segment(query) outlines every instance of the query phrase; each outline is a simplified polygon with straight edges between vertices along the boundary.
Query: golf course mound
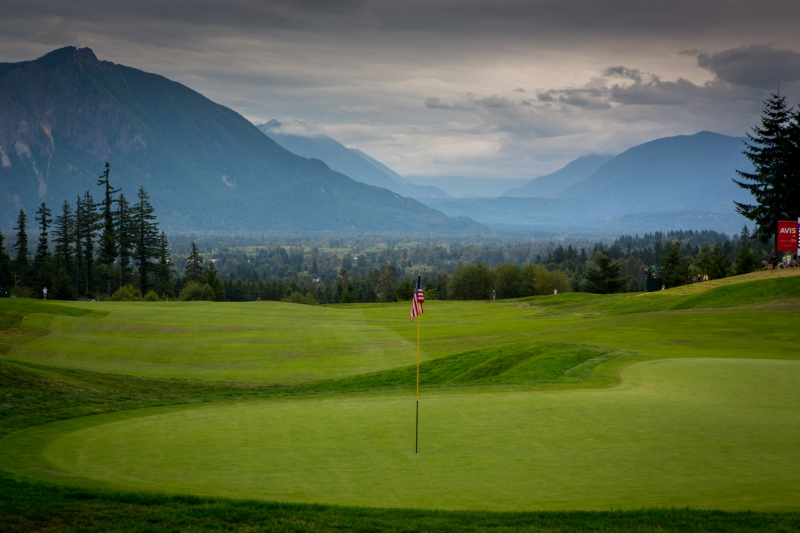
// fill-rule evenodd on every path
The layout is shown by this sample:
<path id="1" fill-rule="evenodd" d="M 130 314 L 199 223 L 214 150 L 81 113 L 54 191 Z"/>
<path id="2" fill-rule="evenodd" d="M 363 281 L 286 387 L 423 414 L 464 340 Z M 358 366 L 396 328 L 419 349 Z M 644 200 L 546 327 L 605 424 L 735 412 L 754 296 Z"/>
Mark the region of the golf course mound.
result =
<path id="1" fill-rule="evenodd" d="M 74 484 L 118 489 L 348 505 L 458 509 L 521 510 L 548 509 L 628 509 L 654 506 L 729 509 L 782 510 L 795 508 L 800 492 L 800 361 L 672 359 L 635 364 L 623 371 L 623 383 L 615 388 L 549 392 L 510 391 L 457 394 L 444 392 L 424 394 L 420 403 L 420 455 L 414 455 L 414 394 L 382 393 L 351 395 L 324 395 L 126 412 L 70 420 L 14 433 L 0 441 L 0 463 L 20 474 Z"/>
<path id="2" fill-rule="evenodd" d="M 761 304 L 789 304 L 800 308 L 800 268 L 759 272 L 717 280 L 687 285 L 650 293 L 627 293 L 612 295 L 601 295 L 582 293 L 571 293 L 523 298 L 516 301 L 544 310 L 551 314 L 572 314 L 584 317 L 617 315 L 679 310 L 746 307 Z"/>

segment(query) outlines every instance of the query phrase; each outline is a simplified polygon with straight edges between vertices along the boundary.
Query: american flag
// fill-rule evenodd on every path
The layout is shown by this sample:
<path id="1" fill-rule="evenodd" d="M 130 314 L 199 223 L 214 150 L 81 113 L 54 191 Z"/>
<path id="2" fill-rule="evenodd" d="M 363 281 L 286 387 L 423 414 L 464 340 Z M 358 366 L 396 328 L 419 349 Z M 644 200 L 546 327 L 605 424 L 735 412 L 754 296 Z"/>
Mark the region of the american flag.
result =
<path id="1" fill-rule="evenodd" d="M 416 287 L 413 297 L 412 302 L 411 319 L 412 321 L 417 316 L 422 314 L 423 312 L 424 295 L 421 286 L 421 276 L 418 276 Z"/>

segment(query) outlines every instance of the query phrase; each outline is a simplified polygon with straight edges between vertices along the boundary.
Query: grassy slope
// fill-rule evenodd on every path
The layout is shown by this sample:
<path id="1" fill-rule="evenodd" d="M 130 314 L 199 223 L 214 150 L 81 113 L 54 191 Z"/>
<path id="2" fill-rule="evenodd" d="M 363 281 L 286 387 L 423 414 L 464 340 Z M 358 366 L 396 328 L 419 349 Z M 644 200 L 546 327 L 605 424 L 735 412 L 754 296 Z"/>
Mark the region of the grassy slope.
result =
<path id="1" fill-rule="evenodd" d="M 139 496 L 90 490 L 80 492 L 77 499 L 71 490 L 4 479 L 0 513 L 23 530 L 33 529 L 33 524 L 45 522 L 51 525 L 101 524 L 132 528 L 145 523 L 151 509 L 156 517 L 148 527 L 153 528 L 189 527 L 214 529 L 232 527 L 231 513 L 241 517 L 242 528 L 255 527 L 273 530 L 289 527 L 286 521 L 303 530 L 326 530 L 330 527 L 394 530 L 397 523 L 391 517 L 399 513 L 412 529 L 470 529 L 476 520 L 489 528 L 526 527 L 532 530 L 690 530 L 694 529 L 753 530 L 799 529 L 796 515 L 707 513 L 697 511 L 608 513 L 533 514 L 435 513 L 256 504 Z M 271 388 L 99 375 L 80 371 L 2 364 L 4 378 L 0 377 L 5 410 L 1 412 L 2 432 L 51 420 L 122 408 L 190 401 L 207 401 L 241 395 L 247 396 L 301 391 L 302 387 Z M 579 302 L 556 301 L 549 296 L 511 305 L 534 305 L 525 309 L 528 317 L 553 311 L 566 318 L 600 313 Z M 375 374 L 372 385 L 362 377 L 339 380 L 338 385 L 314 386 L 319 390 L 357 390 L 366 387 L 393 387 L 400 374 L 409 372 L 409 368 Z M 389 306 L 366 310 L 370 324 L 383 322 L 381 313 L 397 314 Z M 13 322 L 26 313 L 4 306 L 1 319 Z M 485 314 L 481 308 L 475 313 L 466 308 L 456 309 L 449 318 Z M 717 285 L 713 283 L 670 291 L 691 293 Z M 29 406 L 30 413 L 11 416 L 22 403 Z M 76 381 L 93 383 L 91 387 L 75 387 L 63 384 Z M 428 333 L 434 314 L 428 313 L 424 324 Z M 483 343 L 489 343 L 488 334 L 475 336 Z M 2 340 L 9 344 L 14 343 L 7 331 Z M 23 301 L 13 305 L 42 305 Z M 759 311 L 753 318 L 760 319 L 766 311 Z M 578 300 L 582 295 L 560 295 Z M 620 297 L 595 298 L 598 302 Z M 454 352 L 459 348 L 441 343 Z M 775 298 L 775 294 L 766 294 L 767 300 Z M 767 310 L 765 314 L 785 314 Z M 728 303 L 738 304 L 734 296 Z M 499 308 L 508 304 L 494 304 Z"/>
<path id="2" fill-rule="evenodd" d="M 260 382 L 299 382 L 374 372 L 401 366 L 413 360 L 416 327 L 408 321 L 407 304 L 315 307 L 262 302 L 217 304 L 197 303 L 106 303 L 71 304 L 76 308 L 108 313 L 103 319 L 57 315 L 47 326 L 52 333 L 12 349 L 7 358 L 56 366 L 151 377 Z M 575 293 L 531 298 L 524 301 L 486 303 L 429 301 L 423 321 L 423 360 L 430 360 L 478 348 L 496 347 L 501 344 L 547 340 L 598 345 L 608 349 L 636 350 L 657 355 L 751 357 L 755 345 L 762 357 L 786 357 L 781 334 L 792 321 L 793 313 L 774 307 L 779 304 L 797 307 L 800 296 L 799 268 L 732 280 L 725 284 L 714 282 L 652 294 L 599 296 Z M 724 315 L 691 310 L 704 308 L 728 308 Z M 726 342 L 732 333 L 743 336 L 740 345 Z M 762 331 L 746 327 L 754 318 L 763 325 Z M 34 326 L 47 319 L 29 318 Z M 739 309 L 759 304 L 768 308 Z"/>

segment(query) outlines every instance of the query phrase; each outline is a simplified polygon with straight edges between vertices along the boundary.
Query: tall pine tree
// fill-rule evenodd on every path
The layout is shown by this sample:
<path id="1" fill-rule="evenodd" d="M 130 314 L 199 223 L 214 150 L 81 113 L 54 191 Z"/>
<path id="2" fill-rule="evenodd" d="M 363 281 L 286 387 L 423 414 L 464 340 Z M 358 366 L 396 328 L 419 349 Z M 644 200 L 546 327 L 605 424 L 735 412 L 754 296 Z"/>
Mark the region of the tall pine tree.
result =
<path id="1" fill-rule="evenodd" d="M 57 269 L 64 269 L 68 274 L 72 268 L 74 235 L 75 229 L 75 220 L 72 208 L 68 201 L 63 201 L 61 214 L 56 216 L 54 223 L 55 262 Z"/>
<path id="2" fill-rule="evenodd" d="M 17 285 L 25 286 L 30 267 L 29 258 L 27 227 L 27 215 L 21 208 L 17 220 L 17 226 L 13 228 L 16 232 L 16 240 L 13 248 L 15 255 L 13 264 L 15 283 Z"/>
<path id="3" fill-rule="evenodd" d="M 79 195 L 76 200 L 75 215 L 75 220 L 73 236 L 74 240 L 75 262 L 75 290 L 76 296 L 80 295 L 81 277 L 85 269 L 84 260 L 83 249 L 81 237 L 81 229 L 83 225 L 84 212 L 83 201 Z"/>
<path id="4" fill-rule="evenodd" d="M 171 277 L 171 258 L 169 250 L 169 243 L 164 231 L 159 236 L 158 255 L 158 263 L 156 266 L 156 291 L 161 295 L 168 298 L 174 296 Z"/>
<path id="5" fill-rule="evenodd" d="M 666 243 L 665 252 L 661 259 L 661 272 L 664 285 L 668 288 L 683 285 L 688 274 L 688 262 L 684 259 L 679 241 Z"/>
<path id="6" fill-rule="evenodd" d="M 43 201 L 37 210 L 35 219 L 39 226 L 39 237 L 36 250 L 34 257 L 34 270 L 37 282 L 41 286 L 45 287 L 48 285 L 52 286 L 51 258 L 49 248 L 49 229 L 53 221 L 51 217 L 52 213 Z"/>
<path id="7" fill-rule="evenodd" d="M 107 296 L 111 296 L 111 282 L 113 265 L 117 257 L 118 251 L 117 234 L 115 230 L 115 225 L 114 214 L 112 207 L 114 202 L 113 195 L 119 192 L 119 189 L 113 189 L 110 183 L 110 164 L 106 162 L 104 172 L 98 178 L 97 184 L 104 187 L 104 197 L 100 207 L 99 220 L 101 224 L 101 232 L 99 240 L 99 247 L 98 254 L 100 262 L 106 266 Z"/>
<path id="8" fill-rule="evenodd" d="M 592 257 L 592 265 L 585 270 L 585 277 L 584 290 L 587 292 L 601 294 L 608 294 L 620 292 L 629 280 L 620 278 L 621 265 L 612 259 L 608 251 L 600 249 Z"/>
<path id="9" fill-rule="evenodd" d="M 83 268 L 82 278 L 84 294 L 87 298 L 91 297 L 94 287 L 94 248 L 97 230 L 97 224 L 98 220 L 96 206 L 90 192 L 86 191 L 77 208 L 78 212 L 76 227 L 76 235 L 81 255 L 81 261 Z"/>
<path id="10" fill-rule="evenodd" d="M 784 219 L 796 219 L 800 213 L 800 169 L 797 165 L 800 160 L 800 136 L 797 113 L 793 113 L 787 108 L 785 97 L 779 93 L 773 93 L 765 102 L 760 126 L 753 127 L 752 134 L 748 133 L 748 141 L 744 153 L 754 166 L 753 172 L 736 171 L 745 181 L 733 181 L 751 193 L 755 200 L 755 204 L 734 203 L 738 212 L 756 223 L 755 236 L 763 243 L 769 242 L 776 234 L 778 221 Z"/>
<path id="11" fill-rule="evenodd" d="M 191 242 L 191 253 L 187 258 L 186 275 L 187 281 L 199 281 L 203 274 L 203 266 L 202 268 L 203 259 L 199 254 L 195 242 Z"/>
<path id="12" fill-rule="evenodd" d="M 13 282 L 13 275 L 11 263 L 11 260 L 5 248 L 5 238 L 2 231 L 0 231 L 0 298 L 6 293 Z"/>
<path id="13" fill-rule="evenodd" d="M 148 195 L 144 187 L 140 187 L 137 196 L 139 201 L 134 205 L 133 212 L 135 239 L 134 245 L 139 276 L 139 287 L 142 294 L 146 294 L 148 289 L 147 276 L 152 267 L 150 259 L 158 255 L 159 237 L 154 209 L 150 203 Z"/>
<path id="14" fill-rule="evenodd" d="M 117 203 L 117 209 L 114 215 L 117 233 L 119 264 L 119 287 L 125 285 L 128 281 L 128 272 L 134 252 L 134 246 L 136 241 L 135 224 L 131 217 L 132 214 L 130 206 L 124 194 L 120 194 Z"/>

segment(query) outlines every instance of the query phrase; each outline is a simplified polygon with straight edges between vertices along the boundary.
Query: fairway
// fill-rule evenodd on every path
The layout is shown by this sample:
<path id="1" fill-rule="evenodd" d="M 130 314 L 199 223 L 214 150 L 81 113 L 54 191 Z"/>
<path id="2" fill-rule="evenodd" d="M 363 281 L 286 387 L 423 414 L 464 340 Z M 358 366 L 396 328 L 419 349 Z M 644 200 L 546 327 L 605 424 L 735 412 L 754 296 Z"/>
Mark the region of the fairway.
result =
<path id="1" fill-rule="evenodd" d="M 23 321 L 22 328 L 40 328 L 45 335 L 10 348 L 5 358 L 68 368 L 150 377 L 251 382 L 294 383 L 374 372 L 409 364 L 414 358 L 416 327 L 409 322 L 407 303 L 324 307 L 266 302 L 236 303 L 176 302 L 162 303 L 90 303 L 68 303 L 70 307 L 93 312 L 85 316 L 31 314 Z M 796 270 L 765 272 L 758 277 L 743 276 L 745 283 L 728 280 L 661 293 L 601 296 L 577 293 L 537 297 L 518 302 L 476 302 L 428 301 L 423 322 L 422 360 L 431 360 L 469 350 L 525 341 L 569 342 L 635 351 L 654 357 L 691 357 L 794 358 L 795 354 L 784 346 L 796 338 L 800 279 Z"/>
<path id="2" fill-rule="evenodd" d="M 492 302 L 429 301 L 423 320 L 419 455 L 413 454 L 416 323 L 409 323 L 406 303 L 322 307 L 266 302 L 236 303 L 63 303 L 4 301 L 6 323 L 19 325 L 0 332 L 0 348 L 8 378 L 40 392 L 41 406 L 54 402 L 64 411 L 31 408 L 36 421 L 0 439 L 0 467 L 16 476 L 87 488 L 352 506 L 497 511 L 638 509 L 656 507 L 685 507 L 728 510 L 795 511 L 800 507 L 800 361 L 796 350 L 800 309 L 800 268 L 650 294 L 601 296 L 577 293 Z M 117 396 L 95 410 L 94 390 Z M 75 395 L 87 395 L 75 411 L 71 406 Z M 28 409 L 20 393 L 17 410 Z"/>
<path id="3" fill-rule="evenodd" d="M 440 393 L 423 396 L 421 454 L 413 455 L 413 394 L 384 394 L 236 403 L 188 409 L 114 421 L 114 415 L 67 422 L 60 431 L 44 430 L 41 470 L 54 467 L 74 476 L 117 488 L 284 501 L 429 508 L 510 510 L 638 508 L 652 506 L 685 506 L 726 509 L 782 510 L 796 508 L 800 492 L 800 371 L 799 362 L 703 359 L 685 360 L 670 359 L 636 364 L 623 371 L 623 384 L 615 389 L 543 392 Z M 37 441 L 36 428 L 7 437 L 2 444 L 4 462 Z"/>

